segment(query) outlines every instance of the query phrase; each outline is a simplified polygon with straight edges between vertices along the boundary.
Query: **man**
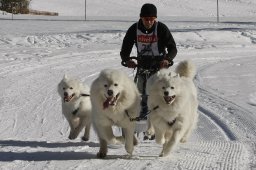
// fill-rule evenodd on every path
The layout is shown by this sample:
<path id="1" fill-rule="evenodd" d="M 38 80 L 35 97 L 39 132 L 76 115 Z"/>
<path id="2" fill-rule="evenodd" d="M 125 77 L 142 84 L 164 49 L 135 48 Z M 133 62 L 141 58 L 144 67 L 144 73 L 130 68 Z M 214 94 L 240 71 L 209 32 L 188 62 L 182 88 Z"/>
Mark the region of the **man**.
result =
<path id="1" fill-rule="evenodd" d="M 140 20 L 132 25 L 128 30 L 124 38 L 120 54 L 123 64 L 129 68 L 134 68 L 138 67 L 135 79 L 137 86 L 139 90 L 142 95 L 142 103 L 141 101 L 142 110 L 139 117 L 145 117 L 148 111 L 147 102 L 147 96 L 145 90 L 146 82 L 149 77 L 150 76 L 155 73 L 162 68 L 167 68 L 173 64 L 173 60 L 177 53 L 176 45 L 172 35 L 169 30 L 167 26 L 161 22 L 157 21 L 157 9 L 155 5 L 147 3 L 142 6 L 140 14 Z M 137 62 L 131 59 L 130 56 L 134 43 L 137 48 Z"/>

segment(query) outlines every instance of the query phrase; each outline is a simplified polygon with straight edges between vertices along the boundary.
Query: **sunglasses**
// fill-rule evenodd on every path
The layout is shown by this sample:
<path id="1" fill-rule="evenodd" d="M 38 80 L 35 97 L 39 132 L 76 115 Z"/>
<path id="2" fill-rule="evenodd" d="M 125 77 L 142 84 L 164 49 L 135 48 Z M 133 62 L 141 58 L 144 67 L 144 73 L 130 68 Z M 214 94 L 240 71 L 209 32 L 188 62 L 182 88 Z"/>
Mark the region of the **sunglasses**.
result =
<path id="1" fill-rule="evenodd" d="M 155 17 L 143 17 L 141 18 L 145 21 L 151 21 L 151 22 L 155 20 L 157 18 Z"/>

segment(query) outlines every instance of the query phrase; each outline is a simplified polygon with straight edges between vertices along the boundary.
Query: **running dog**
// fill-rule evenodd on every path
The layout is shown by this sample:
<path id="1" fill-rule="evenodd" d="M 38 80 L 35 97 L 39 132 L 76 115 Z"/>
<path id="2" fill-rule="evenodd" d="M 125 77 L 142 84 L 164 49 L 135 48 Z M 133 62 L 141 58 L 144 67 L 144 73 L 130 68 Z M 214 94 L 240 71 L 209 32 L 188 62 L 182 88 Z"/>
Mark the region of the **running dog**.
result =
<path id="1" fill-rule="evenodd" d="M 72 139 L 78 138 L 77 137 L 83 128 L 85 128 L 85 131 L 82 140 L 87 141 L 89 140 L 89 137 L 91 125 L 91 102 L 89 92 L 90 90 L 88 86 L 83 84 L 79 81 L 75 79 L 71 78 L 66 75 L 65 74 L 63 78 L 58 85 L 58 92 L 62 100 L 62 112 L 65 117 L 67 120 L 70 126 L 70 130 L 69 139 L 74 140 Z"/>
<path id="2" fill-rule="evenodd" d="M 149 136 L 155 135 L 156 142 L 163 145 L 163 149 L 159 156 L 161 157 L 166 156 L 176 147 L 179 142 L 186 142 L 190 135 L 192 131 L 196 126 L 198 118 L 197 107 L 198 109 L 197 90 L 193 82 L 196 71 L 194 64 L 193 65 L 191 61 L 187 60 L 186 61 L 180 62 L 175 71 L 175 72 L 165 69 L 161 70 L 154 75 L 150 77 L 148 81 L 146 90 L 148 95 L 148 104 L 151 111 L 149 115 L 149 128 L 146 133 Z"/>
<path id="3" fill-rule="evenodd" d="M 102 70 L 97 79 L 95 79 L 91 86 L 91 90 L 92 112 L 92 118 L 95 130 L 99 138 L 100 144 L 100 149 L 96 156 L 99 158 L 103 158 L 107 156 L 107 144 L 115 144 L 113 145 L 125 144 L 125 148 L 128 154 L 131 155 L 134 149 L 134 145 L 137 145 L 137 140 L 134 135 L 135 126 L 135 122 L 130 119 L 137 117 L 140 110 L 140 95 L 138 91 L 134 82 L 123 72 L 119 70 L 111 69 Z M 112 128 L 114 125 L 122 128 L 123 136 L 114 136 Z"/>

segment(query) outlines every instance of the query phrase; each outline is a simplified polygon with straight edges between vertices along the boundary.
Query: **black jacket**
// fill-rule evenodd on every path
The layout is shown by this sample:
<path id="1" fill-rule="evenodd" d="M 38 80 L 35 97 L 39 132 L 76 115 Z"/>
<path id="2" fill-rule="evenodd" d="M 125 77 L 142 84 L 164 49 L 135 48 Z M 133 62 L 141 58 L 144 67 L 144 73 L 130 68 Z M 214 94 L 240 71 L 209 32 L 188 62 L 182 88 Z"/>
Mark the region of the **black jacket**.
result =
<path id="1" fill-rule="evenodd" d="M 177 53 L 177 51 L 176 44 L 170 31 L 166 25 L 161 22 L 158 21 L 157 31 L 158 39 L 158 46 L 159 52 L 167 55 L 164 58 L 170 61 L 172 61 L 175 57 Z M 129 60 L 130 54 L 132 50 L 134 44 L 135 44 L 137 48 L 137 22 L 136 22 L 129 28 L 123 40 L 123 42 L 120 54 L 122 61 L 126 61 Z M 155 27 L 155 24 L 150 30 L 146 30 L 146 28 L 144 27 L 142 22 L 140 18 L 138 25 L 138 29 L 139 29 L 144 33 L 150 33 L 154 31 Z M 167 49 L 167 54 L 166 54 L 165 49 Z"/>

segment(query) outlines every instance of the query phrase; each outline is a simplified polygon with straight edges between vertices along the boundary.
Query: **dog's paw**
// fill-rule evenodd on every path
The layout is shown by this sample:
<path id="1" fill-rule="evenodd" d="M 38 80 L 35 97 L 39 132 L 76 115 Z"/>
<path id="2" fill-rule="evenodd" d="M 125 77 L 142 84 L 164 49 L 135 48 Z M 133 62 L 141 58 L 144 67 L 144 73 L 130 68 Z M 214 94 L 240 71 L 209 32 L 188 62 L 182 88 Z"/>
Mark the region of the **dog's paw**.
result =
<path id="1" fill-rule="evenodd" d="M 90 139 L 87 137 L 83 136 L 81 139 L 84 141 L 88 141 Z"/>
<path id="2" fill-rule="evenodd" d="M 163 145 L 166 141 L 164 137 L 160 138 L 161 139 L 157 138 L 156 139 L 156 143 L 159 144 Z"/>
<path id="3" fill-rule="evenodd" d="M 181 138 L 180 142 L 182 143 L 186 143 L 187 141 L 187 139 L 185 138 Z"/>
<path id="4" fill-rule="evenodd" d="M 143 140 L 154 140 L 155 139 L 155 135 L 148 135 L 144 133 L 144 137 Z"/>
<path id="5" fill-rule="evenodd" d="M 133 157 L 133 155 L 132 154 L 129 154 L 122 156 L 126 159 L 132 159 Z"/>
<path id="6" fill-rule="evenodd" d="M 72 134 L 70 134 L 68 138 L 71 140 L 73 140 L 77 138 L 77 136 Z"/>
<path id="7" fill-rule="evenodd" d="M 161 152 L 159 155 L 159 157 L 164 157 L 164 153 Z"/>
<path id="8" fill-rule="evenodd" d="M 153 131 L 149 129 L 149 131 L 148 129 L 145 133 L 144 131 L 144 136 L 143 140 L 154 140 L 155 139 L 155 135 L 154 131 Z"/>
<path id="9" fill-rule="evenodd" d="M 76 139 L 79 133 L 74 132 L 76 131 L 71 131 L 68 138 L 71 140 L 72 140 Z"/>
<path id="10" fill-rule="evenodd" d="M 154 136 L 155 134 L 154 130 L 151 128 L 149 128 L 145 133 L 145 135 L 150 136 Z"/>
<path id="11" fill-rule="evenodd" d="M 159 157 L 166 157 L 167 155 L 168 154 L 161 153 L 160 152 Z"/>
<path id="12" fill-rule="evenodd" d="M 169 154 L 162 151 L 159 155 L 159 157 L 165 157 Z"/>
<path id="13" fill-rule="evenodd" d="M 77 139 L 76 138 L 76 136 L 75 136 L 71 134 L 70 134 L 68 138 L 71 140 Z"/>
<path id="14" fill-rule="evenodd" d="M 139 145 L 138 144 L 138 141 L 136 137 L 134 135 L 133 144 L 135 146 Z"/>
<path id="15" fill-rule="evenodd" d="M 98 156 L 96 157 L 102 159 L 106 157 L 108 155 L 104 152 L 98 152 L 96 156 Z"/>
<path id="16" fill-rule="evenodd" d="M 115 137 L 108 141 L 109 144 L 118 145 L 124 144 L 124 140 L 125 142 L 124 137 L 120 136 L 121 137 Z"/>
<path id="17" fill-rule="evenodd" d="M 117 145 L 124 144 L 125 140 L 123 136 L 118 136 L 120 137 L 116 137 L 114 140 L 114 144 L 119 144 Z"/>
<path id="18" fill-rule="evenodd" d="M 133 151 L 133 147 L 131 146 L 125 146 L 125 149 L 129 155 L 132 155 Z"/>

